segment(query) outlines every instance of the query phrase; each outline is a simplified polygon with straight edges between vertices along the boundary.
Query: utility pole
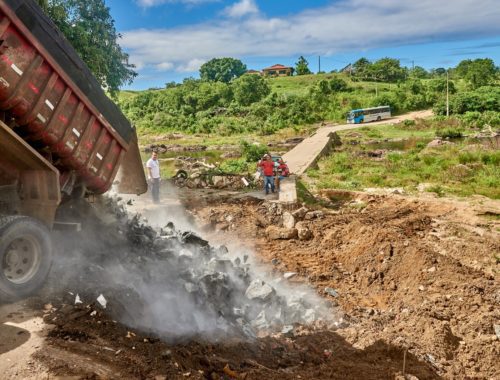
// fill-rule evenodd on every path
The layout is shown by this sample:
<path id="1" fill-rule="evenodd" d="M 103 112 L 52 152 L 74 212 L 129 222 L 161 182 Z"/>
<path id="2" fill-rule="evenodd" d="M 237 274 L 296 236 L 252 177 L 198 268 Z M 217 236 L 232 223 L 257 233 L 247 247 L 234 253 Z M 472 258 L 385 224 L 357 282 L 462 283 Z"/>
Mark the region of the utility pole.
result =
<path id="1" fill-rule="evenodd" d="M 446 74 L 446 113 L 447 119 L 449 116 L 449 68 L 446 72 L 447 76 Z"/>
<path id="2" fill-rule="evenodd" d="M 322 57 L 318 56 L 318 73 L 322 72 L 321 71 L 321 58 Z"/>

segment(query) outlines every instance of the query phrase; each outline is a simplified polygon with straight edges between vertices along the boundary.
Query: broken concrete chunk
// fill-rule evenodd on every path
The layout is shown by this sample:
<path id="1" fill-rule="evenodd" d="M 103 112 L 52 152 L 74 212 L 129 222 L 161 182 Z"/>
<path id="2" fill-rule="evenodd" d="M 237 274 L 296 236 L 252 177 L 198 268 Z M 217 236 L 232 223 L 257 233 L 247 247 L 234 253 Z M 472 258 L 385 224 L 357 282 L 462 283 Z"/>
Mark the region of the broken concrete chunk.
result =
<path id="1" fill-rule="evenodd" d="M 205 240 L 200 237 L 194 233 L 192 232 L 184 232 L 182 235 L 182 239 L 183 243 L 188 244 L 197 245 L 203 247 L 205 247 L 209 245 L 208 241 Z"/>
<path id="2" fill-rule="evenodd" d="M 314 309 L 307 309 L 304 314 L 304 316 L 303 318 L 305 323 L 308 324 L 312 324 L 316 319 L 316 313 Z"/>
<path id="3" fill-rule="evenodd" d="M 105 297 L 104 297 L 101 293 L 97 299 L 98 303 L 105 309 L 107 305 L 107 301 Z"/>
<path id="4" fill-rule="evenodd" d="M 328 294 L 333 297 L 337 297 L 339 296 L 338 292 L 334 289 L 330 287 L 326 287 L 324 290 L 324 292 Z"/>
<path id="5" fill-rule="evenodd" d="M 308 209 L 304 207 L 302 207 L 297 210 L 295 210 L 292 214 L 293 217 L 300 220 L 303 219 L 308 212 Z"/>
<path id="6" fill-rule="evenodd" d="M 186 282 L 184 285 L 185 290 L 189 293 L 196 293 L 200 289 L 198 285 L 197 284 L 189 283 L 191 282 Z"/>
<path id="7" fill-rule="evenodd" d="M 298 238 L 301 240 L 308 240 L 312 238 L 312 232 L 307 226 L 307 222 L 300 222 L 296 223 L 295 227 L 297 230 L 298 234 Z"/>
<path id="8" fill-rule="evenodd" d="M 187 249 L 183 249 L 185 248 L 181 249 L 179 253 L 179 257 L 192 258 L 193 258 L 193 252 Z"/>
<path id="9" fill-rule="evenodd" d="M 80 297 L 78 293 L 75 298 L 74 304 L 76 305 L 84 303 L 80 300 L 82 299 Z"/>
<path id="10" fill-rule="evenodd" d="M 256 299 L 264 301 L 268 300 L 275 294 L 275 290 L 270 285 L 259 279 L 255 279 L 257 280 L 252 281 L 250 285 L 247 289 L 245 293 L 246 297 L 251 300 Z"/>
<path id="11" fill-rule="evenodd" d="M 293 228 L 292 229 L 282 228 L 274 226 L 270 226 L 266 228 L 266 234 L 269 239 L 274 240 L 278 240 L 280 239 L 287 240 L 296 238 L 298 235 L 297 229 Z"/>
<path id="12" fill-rule="evenodd" d="M 294 329 L 293 325 L 286 325 L 282 328 L 281 333 L 284 335 L 288 336 L 293 335 Z"/>
<path id="13" fill-rule="evenodd" d="M 500 339 L 500 324 L 495 324 L 493 325 L 495 333 L 499 341 Z"/>
<path id="14" fill-rule="evenodd" d="M 322 218 L 324 214 L 321 210 L 314 210 L 316 211 L 311 211 L 306 213 L 304 217 L 305 220 L 309 220 Z"/>
<path id="15" fill-rule="evenodd" d="M 253 327 L 258 330 L 264 330 L 269 328 L 269 324 L 266 318 L 266 315 L 264 311 L 261 311 L 255 319 L 250 322 L 252 326 Z"/>
<path id="16" fill-rule="evenodd" d="M 295 227 L 295 218 L 288 212 L 284 212 L 282 217 L 283 219 L 283 227 L 289 229 L 291 229 Z"/>

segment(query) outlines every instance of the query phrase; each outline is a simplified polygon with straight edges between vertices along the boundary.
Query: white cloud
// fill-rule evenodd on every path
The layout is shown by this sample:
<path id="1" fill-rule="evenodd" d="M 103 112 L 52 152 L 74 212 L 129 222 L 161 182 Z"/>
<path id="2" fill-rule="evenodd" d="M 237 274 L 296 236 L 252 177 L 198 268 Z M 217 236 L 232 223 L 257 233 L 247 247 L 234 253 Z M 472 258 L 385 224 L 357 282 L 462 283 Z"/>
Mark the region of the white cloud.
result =
<path id="1" fill-rule="evenodd" d="M 181 72 L 194 72 L 198 71 L 202 64 L 206 62 L 208 60 L 204 59 L 199 59 L 195 58 L 188 61 L 186 64 L 180 65 L 176 68 L 176 71 Z"/>
<path id="2" fill-rule="evenodd" d="M 221 0 L 136 0 L 136 3 L 140 6 L 145 8 L 152 7 L 164 4 L 171 3 L 181 3 L 191 5 L 195 5 L 204 3 L 217 2 Z"/>
<path id="3" fill-rule="evenodd" d="M 155 66 L 158 71 L 168 71 L 174 68 L 174 64 L 171 62 L 161 62 Z"/>
<path id="4" fill-rule="evenodd" d="M 130 54 L 132 61 L 154 66 L 170 61 L 178 71 L 196 71 L 200 64 L 214 57 L 265 57 L 309 55 L 315 54 L 328 55 L 340 52 L 433 41 L 434 42 L 500 35 L 500 9 L 497 5 L 498 0 L 455 0 L 452 7 L 448 3 L 431 0 L 408 1 L 394 0 L 345 0 L 328 6 L 304 11 L 294 15 L 278 18 L 268 18 L 259 13 L 252 13 L 252 17 L 240 19 L 226 18 L 214 20 L 213 22 L 173 28 L 152 30 L 142 29 L 124 32 L 122 44 Z M 159 0 L 140 0 L 154 2 Z"/>
<path id="5" fill-rule="evenodd" d="M 240 18 L 246 15 L 258 13 L 258 8 L 254 0 L 242 0 L 226 8 L 223 13 L 230 17 L 236 18 Z"/>

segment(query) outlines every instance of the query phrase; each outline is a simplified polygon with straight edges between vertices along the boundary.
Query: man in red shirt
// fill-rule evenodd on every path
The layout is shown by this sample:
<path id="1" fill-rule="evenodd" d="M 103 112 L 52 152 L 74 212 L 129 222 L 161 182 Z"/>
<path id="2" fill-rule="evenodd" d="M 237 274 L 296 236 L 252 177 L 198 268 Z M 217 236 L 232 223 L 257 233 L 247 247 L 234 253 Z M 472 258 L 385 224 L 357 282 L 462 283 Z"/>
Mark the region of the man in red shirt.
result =
<path id="1" fill-rule="evenodd" d="M 271 187 L 271 191 L 274 193 L 275 192 L 274 175 L 274 169 L 275 165 L 270 156 L 271 155 L 265 154 L 263 160 L 259 161 L 258 167 L 262 168 L 264 179 L 264 188 L 266 195 L 269 194 L 269 186 Z"/>

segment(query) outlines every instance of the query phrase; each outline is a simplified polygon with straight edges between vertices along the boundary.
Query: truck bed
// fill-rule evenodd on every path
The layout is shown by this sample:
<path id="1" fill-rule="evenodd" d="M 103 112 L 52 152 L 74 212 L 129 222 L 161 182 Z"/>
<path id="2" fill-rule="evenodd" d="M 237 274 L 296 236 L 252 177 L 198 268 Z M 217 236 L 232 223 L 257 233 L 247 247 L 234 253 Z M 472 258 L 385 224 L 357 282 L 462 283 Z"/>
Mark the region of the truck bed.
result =
<path id="1" fill-rule="evenodd" d="M 103 193 L 109 189 L 124 155 L 133 139 L 135 132 L 128 121 L 117 107 L 106 95 L 88 68 L 50 20 L 32 0 L 0 0 L 0 110 L 9 112 L 18 126 L 14 129 L 33 145 L 48 147 L 54 159 L 54 163 L 61 172 L 61 186 L 70 179 L 71 173 L 76 173 L 78 180 L 94 193 Z"/>

